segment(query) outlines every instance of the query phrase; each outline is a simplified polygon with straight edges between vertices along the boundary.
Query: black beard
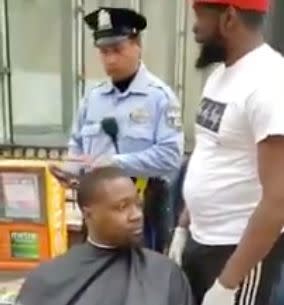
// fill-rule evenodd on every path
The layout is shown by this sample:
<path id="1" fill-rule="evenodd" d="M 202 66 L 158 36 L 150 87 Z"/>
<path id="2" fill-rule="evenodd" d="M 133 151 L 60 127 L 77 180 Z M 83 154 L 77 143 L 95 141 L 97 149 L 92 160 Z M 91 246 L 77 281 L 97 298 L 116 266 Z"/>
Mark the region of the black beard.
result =
<path id="1" fill-rule="evenodd" d="M 200 54 L 197 60 L 196 61 L 195 66 L 197 69 L 201 69 L 206 68 L 212 64 L 217 63 L 224 62 L 226 58 L 226 53 L 225 49 L 221 46 L 216 45 L 212 44 L 209 44 L 205 45 L 205 44 L 201 46 Z"/>

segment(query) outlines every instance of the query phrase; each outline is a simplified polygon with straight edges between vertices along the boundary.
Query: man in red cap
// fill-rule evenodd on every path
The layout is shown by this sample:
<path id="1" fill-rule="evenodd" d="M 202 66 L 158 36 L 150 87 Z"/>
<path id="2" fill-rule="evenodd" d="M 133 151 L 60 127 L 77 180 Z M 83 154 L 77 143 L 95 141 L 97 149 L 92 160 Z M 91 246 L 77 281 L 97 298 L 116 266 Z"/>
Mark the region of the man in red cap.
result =
<path id="1" fill-rule="evenodd" d="M 174 235 L 169 254 L 172 259 L 181 264 L 183 255 L 183 266 L 189 278 L 198 304 L 207 305 L 276 305 L 273 300 L 275 288 L 280 280 L 281 266 L 284 262 L 284 214 L 284 58 L 263 41 L 262 27 L 269 4 L 267 0 L 195 0 L 194 5 L 196 20 L 194 30 L 196 41 L 201 45 L 201 51 L 196 63 L 197 68 L 203 68 L 213 63 L 221 63 L 209 78 L 202 94 L 202 100 L 196 122 L 196 146 L 190 161 L 184 183 L 184 198 L 186 207 Z"/>

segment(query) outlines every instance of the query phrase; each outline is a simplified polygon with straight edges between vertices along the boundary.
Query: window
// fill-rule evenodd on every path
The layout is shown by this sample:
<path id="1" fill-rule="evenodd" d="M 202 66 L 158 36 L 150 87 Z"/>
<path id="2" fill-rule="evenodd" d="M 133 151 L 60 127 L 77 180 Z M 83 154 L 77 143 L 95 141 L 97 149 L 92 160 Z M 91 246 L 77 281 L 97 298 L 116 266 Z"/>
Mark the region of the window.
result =
<path id="1" fill-rule="evenodd" d="M 173 87 L 174 85 L 175 57 L 176 28 L 177 18 L 176 20 L 177 6 L 177 1 L 167 1 L 163 0 L 147 1 L 141 0 L 141 10 L 144 15 L 147 16 L 148 22 L 148 27 L 143 36 L 143 58 L 147 66 L 158 76 Z"/>
<path id="2" fill-rule="evenodd" d="M 43 145 L 54 146 L 66 144 L 71 125 L 73 108 L 72 89 L 72 14 L 71 0 L 38 0 L 32 1 L 10 0 L 6 1 L 8 22 L 7 34 L 10 50 L 11 91 L 12 117 L 11 115 L 13 129 L 14 143 L 28 145 Z"/>

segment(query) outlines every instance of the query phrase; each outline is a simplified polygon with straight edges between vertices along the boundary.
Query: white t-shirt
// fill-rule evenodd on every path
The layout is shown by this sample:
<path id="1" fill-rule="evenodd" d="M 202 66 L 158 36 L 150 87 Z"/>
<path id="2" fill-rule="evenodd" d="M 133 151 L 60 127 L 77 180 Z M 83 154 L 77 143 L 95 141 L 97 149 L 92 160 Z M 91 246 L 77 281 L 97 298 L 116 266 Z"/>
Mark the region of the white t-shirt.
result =
<path id="1" fill-rule="evenodd" d="M 223 65 L 217 68 L 208 80 L 203 92 L 202 101 L 196 120 L 196 146 L 189 164 L 184 185 L 184 196 L 186 204 L 190 212 L 191 224 L 190 228 L 193 238 L 201 244 L 212 245 L 237 244 L 246 228 L 249 219 L 261 198 L 262 190 L 259 179 L 257 161 L 257 143 L 263 140 L 270 135 L 284 135 L 284 58 L 265 43 L 242 58 L 232 66 L 227 68 Z"/>

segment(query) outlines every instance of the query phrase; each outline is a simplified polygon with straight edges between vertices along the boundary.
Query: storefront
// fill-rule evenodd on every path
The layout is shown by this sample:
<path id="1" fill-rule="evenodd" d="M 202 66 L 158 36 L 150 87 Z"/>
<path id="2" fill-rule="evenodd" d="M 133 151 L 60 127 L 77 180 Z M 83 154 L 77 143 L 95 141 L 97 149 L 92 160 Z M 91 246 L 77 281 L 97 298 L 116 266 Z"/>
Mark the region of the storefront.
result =
<path id="1" fill-rule="evenodd" d="M 90 31 L 85 26 L 82 20 L 83 15 L 100 6 L 128 6 L 141 11 L 148 17 L 149 27 L 143 37 L 144 51 L 143 58 L 150 69 L 174 88 L 183 105 L 183 114 L 186 137 L 186 147 L 189 152 L 193 146 L 193 124 L 201 90 L 207 73 L 197 72 L 194 67 L 197 49 L 191 30 L 194 20 L 194 15 L 186 0 L 59 0 L 0 0 L 0 143 L 45 146 L 62 146 L 66 145 L 72 122 L 79 101 L 87 90 L 95 83 L 105 77 L 94 49 Z M 265 29 L 269 41 L 280 50 L 284 52 L 284 41 L 282 33 L 282 16 L 284 12 L 284 5 L 282 0 L 276 0 Z"/>
<path id="2" fill-rule="evenodd" d="M 29 145 L 52 146 L 66 145 L 72 121 L 79 101 L 87 90 L 95 83 L 104 77 L 93 43 L 91 33 L 82 21 L 83 15 L 100 6 L 128 6 L 144 12 L 149 19 L 149 28 L 144 37 L 144 60 L 151 70 L 160 76 L 172 86 L 176 88 L 182 98 L 183 77 L 182 62 L 184 55 L 181 51 L 184 39 L 185 21 L 185 1 L 168 1 L 163 0 L 149 1 L 114 0 L 110 1 L 100 0 L 0 0 L 0 111 L 0 142 Z"/>

